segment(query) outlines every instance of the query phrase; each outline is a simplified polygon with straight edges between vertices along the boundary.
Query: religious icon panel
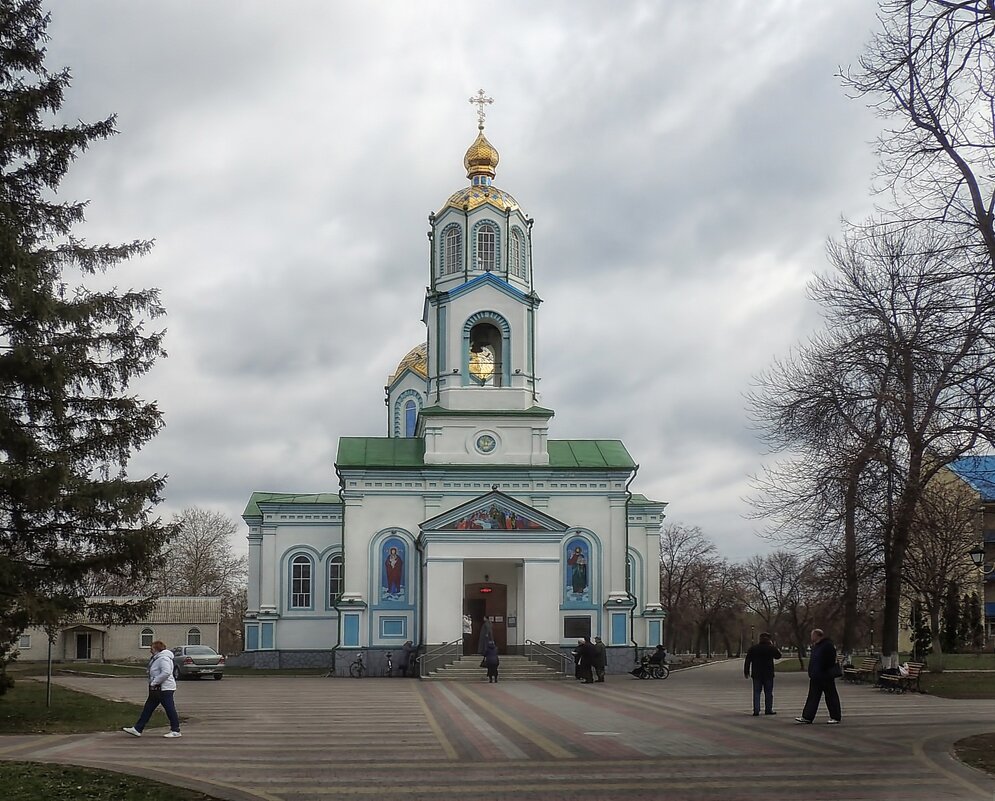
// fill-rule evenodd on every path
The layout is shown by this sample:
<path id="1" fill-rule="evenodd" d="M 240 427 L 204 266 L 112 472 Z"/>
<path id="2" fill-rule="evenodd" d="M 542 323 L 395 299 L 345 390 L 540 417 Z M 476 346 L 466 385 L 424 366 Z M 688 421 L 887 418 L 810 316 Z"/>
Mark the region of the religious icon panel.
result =
<path id="1" fill-rule="evenodd" d="M 587 541 L 579 537 L 575 537 L 568 540 L 565 547 L 564 583 L 564 604 L 569 605 L 589 605 L 591 601 L 590 572 L 590 547 Z"/>
<path id="2" fill-rule="evenodd" d="M 405 542 L 397 537 L 388 537 L 381 545 L 381 578 L 380 597 L 381 603 L 398 603 L 403 604 L 407 602 L 407 592 L 405 567 L 407 555 L 407 550 Z"/>

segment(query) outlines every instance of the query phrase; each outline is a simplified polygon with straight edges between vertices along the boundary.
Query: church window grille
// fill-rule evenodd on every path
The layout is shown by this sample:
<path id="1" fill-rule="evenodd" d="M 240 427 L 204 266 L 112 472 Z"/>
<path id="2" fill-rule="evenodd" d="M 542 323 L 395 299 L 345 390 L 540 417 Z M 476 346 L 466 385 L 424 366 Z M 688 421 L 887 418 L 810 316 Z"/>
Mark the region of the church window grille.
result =
<path id="1" fill-rule="evenodd" d="M 187 630 L 186 641 L 186 645 L 201 645 L 201 632 L 199 628 L 194 627 Z"/>
<path id="2" fill-rule="evenodd" d="M 462 258 L 462 235 L 461 230 L 458 225 L 452 225 L 445 230 L 443 239 L 444 245 L 443 274 L 446 275 L 459 272 Z"/>
<path id="3" fill-rule="evenodd" d="M 477 255 L 477 268 L 484 271 L 490 272 L 495 269 L 496 251 L 496 232 L 493 226 L 489 224 L 483 224 L 478 228 L 476 233 Z"/>
<path id="4" fill-rule="evenodd" d="M 417 419 L 417 406 L 414 400 L 408 400 L 405 406 L 405 432 L 404 436 L 410 438 L 415 436 L 416 423 Z"/>
<path id="5" fill-rule="evenodd" d="M 338 602 L 342 595 L 344 588 L 344 557 L 341 555 L 335 555 L 329 561 L 328 565 L 329 573 L 328 577 L 329 599 L 329 605 L 331 606 Z"/>
<path id="6" fill-rule="evenodd" d="M 310 608 L 312 595 L 312 568 L 310 559 L 302 554 L 294 557 L 291 563 L 291 609 Z"/>
<path id="7" fill-rule="evenodd" d="M 140 635 L 140 648 L 150 648 L 154 639 L 154 630 L 151 628 L 143 628 Z"/>

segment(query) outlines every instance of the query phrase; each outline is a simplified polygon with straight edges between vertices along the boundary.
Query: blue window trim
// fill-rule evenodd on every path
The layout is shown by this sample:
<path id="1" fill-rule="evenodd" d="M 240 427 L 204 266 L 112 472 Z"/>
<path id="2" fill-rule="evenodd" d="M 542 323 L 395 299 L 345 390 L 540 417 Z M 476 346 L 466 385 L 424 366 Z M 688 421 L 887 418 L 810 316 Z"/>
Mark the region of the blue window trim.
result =
<path id="1" fill-rule="evenodd" d="M 610 643 L 612 646 L 625 645 L 627 641 L 627 613 L 619 612 L 612 612 L 610 615 Z"/>
<path id="2" fill-rule="evenodd" d="M 328 554 L 325 564 L 325 588 L 324 595 L 326 611 L 335 609 L 332 601 L 331 594 L 332 584 L 331 569 L 334 559 L 338 558 L 341 562 L 343 573 L 342 580 L 342 589 L 344 592 L 344 555 L 341 550 L 335 550 Z"/>
<path id="3" fill-rule="evenodd" d="M 462 334 L 462 374 L 461 378 L 463 386 L 479 386 L 479 383 L 472 379 L 469 372 L 470 334 L 474 326 L 480 323 L 488 323 L 495 326 L 500 331 L 502 342 L 501 347 L 502 387 L 509 387 L 511 383 L 511 327 L 508 321 L 503 315 L 491 310 L 477 312 L 469 317 L 464 323 Z"/>
<path id="4" fill-rule="evenodd" d="M 262 622 L 260 625 L 260 650 L 271 650 L 275 649 L 275 624 L 272 622 Z"/>
<path id="5" fill-rule="evenodd" d="M 360 613 L 347 613 L 343 615 L 343 646 L 348 647 L 359 647 L 360 643 Z"/>
<path id="6" fill-rule="evenodd" d="M 393 433 L 394 437 L 403 437 L 405 436 L 402 424 L 404 417 L 404 408 L 408 400 L 413 400 L 416 406 L 415 415 L 417 422 L 417 416 L 421 411 L 423 400 L 421 393 L 414 389 L 407 389 L 398 396 L 394 406 Z"/>
<path id="7" fill-rule="evenodd" d="M 463 272 L 463 255 L 465 251 L 463 240 L 463 234 L 462 225 L 457 222 L 451 222 L 444 227 L 440 235 L 439 270 L 439 278 L 444 279 L 450 276 L 458 275 Z M 457 262 L 453 271 L 447 271 L 446 256 L 446 245 L 449 232 L 456 228 L 459 235 L 456 249 L 457 253 Z"/>
<path id="8" fill-rule="evenodd" d="M 301 550 L 296 550 L 287 554 L 287 591 L 286 602 L 288 611 L 313 611 L 315 607 L 315 594 L 318 588 L 316 561 L 313 555 Z M 294 577 L 293 573 L 295 562 L 299 557 L 305 558 L 309 565 L 310 584 L 309 601 L 307 605 L 297 605 L 293 604 L 294 588 Z"/>
<path id="9" fill-rule="evenodd" d="M 471 247 L 470 266 L 470 272 L 486 272 L 483 268 L 478 266 L 477 249 L 478 232 L 484 225 L 488 226 L 493 230 L 495 246 L 494 261 L 494 266 L 490 272 L 495 273 L 503 273 L 501 256 L 502 250 L 501 232 L 499 224 L 494 220 L 488 218 L 484 218 L 474 223 L 471 229 L 470 242 Z"/>
<path id="10" fill-rule="evenodd" d="M 407 640 L 407 616 L 395 616 L 381 616 L 379 619 L 379 639 L 383 640 L 392 639 Z M 396 624 L 397 628 L 395 631 L 388 631 L 389 624 Z"/>

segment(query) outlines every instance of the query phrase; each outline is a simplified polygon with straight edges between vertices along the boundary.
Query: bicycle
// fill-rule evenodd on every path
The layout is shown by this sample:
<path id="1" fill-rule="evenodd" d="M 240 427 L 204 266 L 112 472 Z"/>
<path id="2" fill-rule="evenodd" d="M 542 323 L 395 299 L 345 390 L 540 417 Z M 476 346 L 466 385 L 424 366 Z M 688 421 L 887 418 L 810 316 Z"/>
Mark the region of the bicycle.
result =
<path id="1" fill-rule="evenodd" d="M 358 653 L 356 659 L 351 664 L 349 668 L 349 673 L 352 678 L 362 678 L 365 674 L 367 670 L 363 660 L 362 653 Z"/>

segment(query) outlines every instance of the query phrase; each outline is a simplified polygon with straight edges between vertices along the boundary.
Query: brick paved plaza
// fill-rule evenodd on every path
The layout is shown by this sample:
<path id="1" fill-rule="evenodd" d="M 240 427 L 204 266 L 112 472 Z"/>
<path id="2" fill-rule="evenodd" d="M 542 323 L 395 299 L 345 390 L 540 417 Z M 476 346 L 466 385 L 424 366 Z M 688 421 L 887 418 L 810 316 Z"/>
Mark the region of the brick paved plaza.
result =
<path id="1" fill-rule="evenodd" d="M 995 730 L 995 701 L 953 701 L 922 695 L 891 696 L 866 686 L 841 685 L 845 724 L 827 727 L 824 707 L 813 726 L 794 724 L 808 683 L 803 675 L 779 674 L 776 689 L 778 717 L 751 717 L 751 688 L 738 660 L 675 673 L 667 681 L 642 681 L 615 675 L 606 684 L 584 685 L 571 681 L 462 684 L 394 679 L 244 678 L 181 683 L 176 694 L 180 713 L 188 717 L 181 740 L 165 740 L 150 728 L 140 740 L 119 732 L 58 736 L 11 736 L 0 738 L 0 758 L 73 763 L 133 773 L 211 793 L 219 798 L 276 801 L 383 799 L 474 801 L 521 799 L 644 799 L 693 800 L 890 799 L 934 801 L 994 801 L 995 780 L 962 765 L 949 755 L 951 743 L 966 735 Z M 62 684 L 110 698 L 143 702 L 145 693 L 142 680 L 68 678 Z"/>

